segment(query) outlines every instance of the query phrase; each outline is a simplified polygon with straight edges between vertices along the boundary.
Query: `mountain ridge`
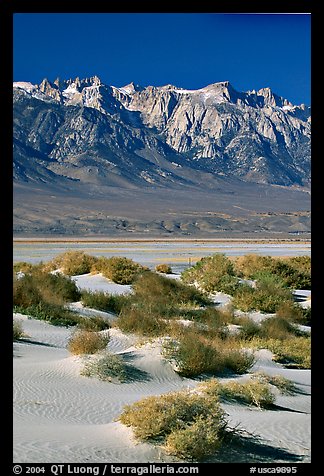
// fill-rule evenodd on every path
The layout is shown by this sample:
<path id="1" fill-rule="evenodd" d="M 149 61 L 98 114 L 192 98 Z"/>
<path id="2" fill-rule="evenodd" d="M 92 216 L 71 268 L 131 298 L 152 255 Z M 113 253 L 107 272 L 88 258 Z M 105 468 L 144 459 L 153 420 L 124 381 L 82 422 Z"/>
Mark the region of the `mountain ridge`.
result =
<path id="1" fill-rule="evenodd" d="M 163 196 L 170 195 L 182 205 L 172 211 L 174 222 L 171 233 L 201 233 L 196 227 L 196 211 L 192 209 L 190 232 L 178 229 L 176 223 L 183 223 L 185 204 L 183 192 L 187 193 L 189 202 L 197 198 L 198 208 L 202 213 L 204 197 L 207 203 L 214 203 L 215 212 L 222 213 L 221 206 L 226 210 L 225 229 L 232 230 L 242 194 L 242 205 L 254 216 L 256 197 L 262 197 L 262 208 L 256 213 L 298 213 L 310 210 L 311 109 L 304 105 L 295 105 L 266 88 L 239 93 L 227 80 L 211 84 L 196 90 L 189 90 L 172 85 L 143 87 L 132 83 L 119 87 L 106 85 L 95 75 L 91 78 L 48 81 L 44 79 L 39 85 L 26 82 L 13 83 L 14 138 L 14 186 L 23 185 L 15 197 L 16 222 L 15 229 L 19 234 L 34 228 L 36 217 L 26 213 L 26 203 L 38 209 L 37 187 L 54 186 L 57 195 L 82 196 L 83 204 L 95 199 L 97 209 L 103 211 L 105 197 L 114 196 L 114 211 L 109 208 L 107 217 L 117 216 L 119 207 L 116 190 L 125 202 L 131 195 L 130 216 L 142 189 L 149 190 L 150 199 L 163 203 Z M 45 225 L 56 220 L 53 201 L 47 201 Z M 294 221 L 293 229 L 308 230 L 310 221 L 303 218 L 303 223 Z M 279 189 L 281 198 L 290 205 L 280 207 L 274 198 Z M 286 221 L 274 228 L 279 230 L 288 229 L 293 224 Z M 208 213 L 208 233 L 219 230 L 219 226 L 212 227 Z M 262 229 L 253 217 L 251 229 Z M 127 221 L 124 204 L 119 218 Z M 145 218 L 137 216 L 141 223 L 141 229 L 145 229 Z M 162 204 L 156 212 L 166 217 Z M 67 222 L 65 226 L 63 233 L 69 233 L 69 226 Z M 101 232 L 97 222 L 93 229 Z M 247 220 L 244 230 L 250 228 Z M 111 228 L 113 221 L 108 220 Z"/>

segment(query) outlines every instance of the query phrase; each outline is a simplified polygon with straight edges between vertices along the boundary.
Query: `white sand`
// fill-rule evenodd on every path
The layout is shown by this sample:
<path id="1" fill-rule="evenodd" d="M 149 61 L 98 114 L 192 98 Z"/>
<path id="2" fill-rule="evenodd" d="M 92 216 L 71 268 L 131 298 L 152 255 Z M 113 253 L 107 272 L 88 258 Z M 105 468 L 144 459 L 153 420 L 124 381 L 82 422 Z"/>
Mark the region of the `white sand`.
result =
<path id="1" fill-rule="evenodd" d="M 87 274 L 73 276 L 72 278 L 81 290 L 96 291 L 102 291 L 111 294 L 129 294 L 132 290 L 130 285 L 123 285 L 115 283 L 111 281 L 104 277 L 101 273 L 97 274 L 92 274 Z"/>
<path id="2" fill-rule="evenodd" d="M 98 463 L 102 462 L 123 463 L 171 462 L 176 460 L 152 445 L 134 442 L 131 430 L 116 421 L 125 404 L 134 402 L 146 396 L 195 387 L 200 381 L 178 377 L 169 363 L 161 357 L 159 343 L 155 342 L 139 345 L 137 337 L 125 335 L 117 328 L 111 329 L 108 350 L 123 355 L 124 359 L 142 372 L 138 380 L 121 384 L 106 382 L 81 376 L 82 358 L 71 356 L 65 347 L 73 330 L 51 325 L 16 313 L 15 318 L 21 320 L 24 331 L 28 336 L 25 341 L 15 342 L 13 365 L 14 412 L 13 427 L 15 463 Z M 231 424 L 260 437 L 259 444 L 251 442 L 242 448 L 226 449 L 212 460 L 230 462 L 247 461 L 290 462 L 310 462 L 310 370 L 286 369 L 272 360 L 270 351 L 258 351 L 258 359 L 252 371 L 263 371 L 272 375 L 280 374 L 295 382 L 301 393 L 290 396 L 278 396 L 276 400 L 277 408 L 273 410 L 261 410 L 236 404 L 223 404 Z M 90 289 L 107 290 L 107 281 L 101 277 L 88 275 L 76 278 L 78 286 Z M 74 303 L 74 307 L 80 311 L 80 303 Z"/>

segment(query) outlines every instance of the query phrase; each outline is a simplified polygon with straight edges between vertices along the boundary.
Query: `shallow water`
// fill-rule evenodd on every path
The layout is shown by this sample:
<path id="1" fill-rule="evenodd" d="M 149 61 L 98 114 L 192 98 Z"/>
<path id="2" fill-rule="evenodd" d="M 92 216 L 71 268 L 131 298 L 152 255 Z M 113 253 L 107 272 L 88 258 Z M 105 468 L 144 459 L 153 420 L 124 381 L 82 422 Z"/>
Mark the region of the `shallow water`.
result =
<path id="1" fill-rule="evenodd" d="M 215 253 L 223 253 L 229 256 L 239 256 L 252 253 L 261 255 L 278 256 L 292 256 L 311 255 L 311 243 L 256 243 L 234 242 L 131 242 L 110 242 L 64 242 L 60 243 L 48 242 L 13 242 L 13 262 L 24 261 L 32 263 L 45 262 L 62 253 L 69 250 L 81 250 L 90 255 L 110 257 L 115 256 L 124 256 L 153 269 L 157 264 L 164 263 L 170 264 L 174 272 L 180 272 L 204 256 L 209 256 Z"/>

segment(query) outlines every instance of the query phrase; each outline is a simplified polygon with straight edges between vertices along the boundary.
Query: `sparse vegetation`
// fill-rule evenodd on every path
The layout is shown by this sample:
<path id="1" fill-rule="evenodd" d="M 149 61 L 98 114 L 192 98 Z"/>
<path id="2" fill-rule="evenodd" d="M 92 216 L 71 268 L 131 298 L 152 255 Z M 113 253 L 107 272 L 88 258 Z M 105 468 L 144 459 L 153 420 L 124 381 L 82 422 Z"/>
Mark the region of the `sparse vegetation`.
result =
<path id="1" fill-rule="evenodd" d="M 103 333 L 93 332 L 95 331 L 80 330 L 76 330 L 71 337 L 68 343 L 68 349 L 71 353 L 76 355 L 83 354 L 93 354 L 97 352 L 101 351 L 105 349 L 109 341 L 109 336 L 107 332 Z"/>
<path id="2" fill-rule="evenodd" d="M 58 256 L 48 264 L 32 265 L 23 262 L 15 264 L 15 270 L 21 270 L 24 274 L 14 279 L 14 302 L 15 310 L 58 325 L 77 325 L 79 332 L 93 331 L 93 336 L 110 327 L 108 320 L 96 317 L 88 318 L 80 316 L 65 307 L 67 302 L 81 299 L 84 306 L 118 314 L 115 323 L 121 330 L 149 337 L 168 336 L 164 348 L 165 357 L 174 363 L 178 373 L 184 376 L 194 376 L 204 374 L 218 375 L 225 372 L 246 373 L 254 362 L 253 349 L 263 347 L 271 350 L 278 361 L 303 368 L 310 368 L 310 339 L 299 330 L 295 323 L 310 324 L 310 309 L 304 309 L 293 301 L 290 287 L 310 278 L 310 261 L 309 257 L 285 258 L 251 255 L 229 259 L 223 253 L 204 258 L 182 273 L 182 281 L 172 280 L 160 274 L 171 272 L 167 265 L 158 265 L 155 273 L 127 258 L 119 257 L 109 258 L 88 256 L 83 252 L 70 251 Z M 58 268 L 68 274 L 81 274 L 87 272 L 100 272 L 108 278 L 121 284 L 132 284 L 132 293 L 128 295 L 112 295 L 102 292 L 79 291 L 75 284 L 69 277 L 44 271 Z M 213 306 L 207 294 L 215 291 L 224 291 L 232 296 L 232 306 L 246 312 L 253 310 L 276 314 L 258 324 L 247 317 L 234 317 L 233 310 L 221 311 Z M 229 329 L 229 324 L 239 324 L 239 331 L 233 336 Z M 254 286 L 241 282 L 240 278 L 254 279 Z M 183 320 L 190 320 L 190 326 L 184 326 Z"/>

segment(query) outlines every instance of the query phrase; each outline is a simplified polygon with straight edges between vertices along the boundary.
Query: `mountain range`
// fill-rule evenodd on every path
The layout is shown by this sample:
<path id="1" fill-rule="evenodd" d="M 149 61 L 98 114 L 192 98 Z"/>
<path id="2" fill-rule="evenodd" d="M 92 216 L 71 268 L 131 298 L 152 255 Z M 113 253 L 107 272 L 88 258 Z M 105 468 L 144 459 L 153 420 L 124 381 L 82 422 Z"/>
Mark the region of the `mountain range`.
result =
<path id="1" fill-rule="evenodd" d="M 218 82 L 196 90 L 189 90 L 172 85 L 142 87 L 133 83 L 120 87 L 106 85 L 96 76 L 91 78 L 48 81 L 44 79 L 39 85 L 26 82 L 13 82 L 13 119 L 14 233 L 18 235 L 111 235 L 126 236 L 133 235 L 210 237 L 216 233 L 308 233 L 310 229 L 311 111 L 307 105 L 295 105 L 266 88 L 239 93 L 229 82 Z"/>

